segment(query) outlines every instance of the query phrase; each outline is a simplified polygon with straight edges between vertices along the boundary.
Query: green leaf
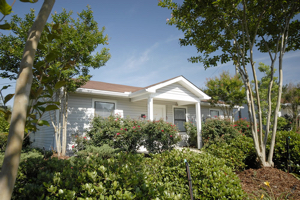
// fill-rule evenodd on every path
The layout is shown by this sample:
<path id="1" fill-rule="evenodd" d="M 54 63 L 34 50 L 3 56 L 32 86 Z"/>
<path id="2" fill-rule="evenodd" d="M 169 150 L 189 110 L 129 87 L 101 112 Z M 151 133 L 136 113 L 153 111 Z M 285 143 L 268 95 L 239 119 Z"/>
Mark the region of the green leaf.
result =
<path id="1" fill-rule="evenodd" d="M 56 51 L 51 51 L 46 57 L 47 62 L 50 62 L 54 60 L 60 56 L 60 53 Z"/>
<path id="2" fill-rule="evenodd" d="M 46 86 L 46 87 L 51 97 L 52 95 L 53 97 L 53 90 L 51 86 L 47 85 Z"/>
<path id="3" fill-rule="evenodd" d="M 45 111 L 49 111 L 58 109 L 60 108 L 56 105 L 48 105 L 45 109 Z"/>
<path id="4" fill-rule="evenodd" d="M 3 103 L 4 105 L 11 99 L 13 99 L 11 98 L 15 95 L 13 94 L 9 94 L 5 96 Z"/>
<path id="5" fill-rule="evenodd" d="M 67 84 L 67 82 L 65 81 L 60 81 L 56 83 L 54 88 L 57 89 L 58 89 Z"/>
<path id="6" fill-rule="evenodd" d="M 8 4 L 7 3 L 5 0 L 0 0 L 0 12 L 4 15 L 9 15 L 11 13 L 12 7 Z"/>
<path id="7" fill-rule="evenodd" d="M 11 86 L 12 85 L 6 85 L 8 86 L 3 86 L 1 90 L 0 91 L 4 90 Z"/>
<path id="8" fill-rule="evenodd" d="M 47 50 L 47 48 L 45 47 L 46 46 L 41 43 L 39 43 L 37 49 L 43 50 Z"/>
<path id="9" fill-rule="evenodd" d="M 47 122 L 49 121 L 44 120 L 40 120 L 40 122 L 39 120 L 37 124 L 40 126 L 47 125 L 45 126 L 49 126 L 51 125 Z"/>
<path id="10" fill-rule="evenodd" d="M 0 24 L 0 29 L 6 30 L 10 30 L 11 28 L 10 24 L 6 23 L 1 25 Z"/>

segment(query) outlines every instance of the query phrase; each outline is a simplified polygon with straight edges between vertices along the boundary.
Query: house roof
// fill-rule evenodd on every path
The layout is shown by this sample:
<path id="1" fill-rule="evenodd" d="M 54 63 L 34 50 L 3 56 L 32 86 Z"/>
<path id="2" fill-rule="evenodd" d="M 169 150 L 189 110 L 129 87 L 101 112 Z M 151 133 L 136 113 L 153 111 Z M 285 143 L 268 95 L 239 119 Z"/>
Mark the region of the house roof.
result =
<path id="1" fill-rule="evenodd" d="M 117 84 L 108 83 L 96 81 L 89 81 L 84 85 L 77 89 L 78 92 L 85 89 L 89 90 L 89 93 L 97 93 L 101 94 L 98 92 L 104 93 L 107 95 L 116 95 L 127 96 L 124 94 L 130 94 L 130 98 L 133 98 L 138 96 L 145 95 L 152 93 L 156 93 L 156 89 L 157 90 L 171 84 L 175 83 L 179 83 L 185 87 L 201 99 L 209 99 L 211 98 L 199 89 L 199 88 L 182 76 L 178 76 L 146 87 L 141 87 L 129 86 Z"/>
<path id="2" fill-rule="evenodd" d="M 82 88 L 91 89 L 100 90 L 116 92 L 123 92 L 121 93 L 128 92 L 134 92 L 143 89 L 142 87 L 138 87 L 122 85 L 109 83 L 96 81 L 89 81 L 84 85 L 80 87 Z"/>

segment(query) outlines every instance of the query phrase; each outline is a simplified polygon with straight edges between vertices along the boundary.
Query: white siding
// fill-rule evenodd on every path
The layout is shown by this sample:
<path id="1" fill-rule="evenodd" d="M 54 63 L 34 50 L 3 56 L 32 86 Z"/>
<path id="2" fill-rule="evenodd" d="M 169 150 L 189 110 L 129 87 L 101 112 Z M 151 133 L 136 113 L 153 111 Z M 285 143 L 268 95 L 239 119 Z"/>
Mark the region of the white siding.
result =
<path id="1" fill-rule="evenodd" d="M 182 85 L 178 83 L 174 83 L 174 84 L 169 85 L 157 90 L 155 95 L 153 96 L 156 98 L 174 99 L 182 101 L 188 100 L 193 101 L 194 101 L 200 98 L 198 97 L 183 86 Z"/>
<path id="2" fill-rule="evenodd" d="M 42 120 L 45 120 L 49 122 L 50 126 L 37 126 L 37 127 L 39 130 L 37 132 L 33 133 L 30 134 L 30 141 L 32 142 L 31 146 L 35 148 L 41 148 L 42 150 L 43 146 L 46 150 L 50 150 L 53 148 L 54 150 L 54 129 L 52 125 L 50 117 L 49 112 L 47 112 L 43 115 Z M 55 111 L 51 111 L 52 115 L 54 118 L 55 121 Z"/>

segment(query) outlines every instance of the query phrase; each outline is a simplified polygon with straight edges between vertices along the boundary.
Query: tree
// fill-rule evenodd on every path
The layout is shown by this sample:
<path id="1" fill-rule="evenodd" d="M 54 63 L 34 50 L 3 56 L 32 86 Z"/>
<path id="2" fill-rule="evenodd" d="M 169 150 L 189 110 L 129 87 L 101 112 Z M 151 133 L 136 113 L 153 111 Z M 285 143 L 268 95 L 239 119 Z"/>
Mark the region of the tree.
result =
<path id="1" fill-rule="evenodd" d="M 229 71 L 223 71 L 220 75 L 220 77 L 216 77 L 213 79 L 209 79 L 205 84 L 207 88 L 203 91 L 210 96 L 212 98 L 208 101 L 214 106 L 220 106 L 225 116 L 229 117 L 230 116 L 234 117 L 233 108 L 236 106 L 241 106 L 245 100 L 245 90 L 243 86 L 243 82 L 240 78 L 239 75 L 231 76 L 230 77 Z"/>
<path id="2" fill-rule="evenodd" d="M 296 129 L 299 127 L 299 123 L 297 119 L 299 114 L 300 98 L 300 83 L 294 84 L 295 83 L 290 83 L 284 86 L 283 95 L 283 103 L 286 105 L 283 105 L 283 107 L 288 109 L 292 115 L 292 124 L 295 130 Z"/>
<path id="3" fill-rule="evenodd" d="M 55 0 L 45 0 L 35 21 L 28 33 L 28 37 L 25 46 L 24 51 L 20 65 L 20 70 L 16 85 L 16 94 L 14 100 L 14 104 L 11 119 L 11 125 L 9 129 L 9 133 L 7 145 L 0 175 L 0 200 L 10 200 L 13 191 L 19 165 L 25 126 L 27 110 L 27 108 L 29 101 L 29 94 L 31 89 L 32 79 L 32 68 L 35 54 L 41 34 L 55 2 Z"/>
<path id="4" fill-rule="evenodd" d="M 89 73 L 90 68 L 96 69 L 105 65 L 110 56 L 106 47 L 94 55 L 90 54 L 101 44 L 107 44 L 108 36 L 103 36 L 104 28 L 99 31 L 97 22 L 94 21 L 93 15 L 90 6 L 79 14 L 76 20 L 71 17 L 72 12 L 68 12 L 64 9 L 62 13 L 56 13 L 52 15 L 52 22 L 47 24 L 43 33 L 38 49 L 33 68 L 34 80 L 32 90 L 32 95 L 38 94 L 42 97 L 44 104 L 42 105 L 47 105 L 52 124 L 55 131 L 56 148 L 58 155 L 65 155 L 66 151 L 66 138 L 67 131 L 66 129 L 68 113 L 68 93 L 73 92 L 79 87 L 87 82 L 92 77 Z M 19 58 L 20 50 L 24 44 L 24 35 L 32 24 L 35 17 L 33 9 L 31 13 L 26 15 L 24 20 L 14 15 L 10 24 L 13 32 L 16 36 L 11 35 L 7 36 L 2 35 L 4 43 L 0 42 L 0 67 L 3 71 L 0 75 L 5 78 L 16 79 L 17 66 L 20 61 Z M 60 120 L 55 120 L 56 116 L 49 108 L 55 108 L 55 105 L 60 105 L 59 116 Z M 36 109 L 42 109 L 40 104 Z M 17 48 L 12 50 L 12 46 Z M 37 103 L 38 101 L 32 102 Z"/>
<path id="5" fill-rule="evenodd" d="M 260 97 L 261 106 L 262 110 L 262 115 L 263 125 L 267 125 L 267 120 L 268 114 L 269 106 L 271 106 L 271 118 L 274 118 L 275 111 L 276 107 L 276 103 L 278 99 L 278 95 L 277 97 L 279 87 L 277 81 L 278 77 L 273 77 L 274 82 L 272 86 L 271 93 L 271 102 L 269 105 L 268 98 L 268 88 L 270 81 L 271 73 L 270 66 L 266 65 L 263 63 L 259 63 L 259 65 L 258 70 L 263 73 L 264 73 L 264 75 L 258 83 L 258 89 Z M 270 129 L 270 123 L 268 128 L 267 126 L 266 129 Z M 275 68 L 272 77 L 276 71 L 276 69 Z M 255 91 L 253 97 L 255 98 L 255 95 L 256 97 Z"/>
<path id="6" fill-rule="evenodd" d="M 188 60 L 195 63 L 202 62 L 205 69 L 215 66 L 219 63 L 225 63 L 232 60 L 245 85 L 249 117 L 255 149 L 261 166 L 273 166 L 273 156 L 277 124 L 277 115 L 274 115 L 273 121 L 272 138 L 270 144 L 270 150 L 267 157 L 266 144 L 270 129 L 263 133 L 262 128 L 262 111 L 254 58 L 254 46 L 259 52 L 268 53 L 271 61 L 270 69 L 271 73 L 267 98 L 270 105 L 271 103 L 271 91 L 274 80 L 273 74 L 275 62 L 279 53 L 279 82 L 278 97 L 275 112 L 279 112 L 281 98 L 283 77 L 282 68 L 283 57 L 285 52 L 300 49 L 300 41 L 299 32 L 300 22 L 297 20 L 292 21 L 293 17 L 300 12 L 300 2 L 296 0 L 286 1 L 270 1 L 260 0 L 256 1 L 244 0 L 227 1 L 215 0 L 200 1 L 196 0 L 187 0 L 180 6 L 170 0 L 159 1 L 159 6 L 166 7 L 172 10 L 172 16 L 167 23 L 175 26 L 184 32 L 184 38 L 179 41 L 182 46 L 194 45 L 201 54 Z M 251 68 L 254 84 L 254 88 L 256 97 L 254 98 L 249 75 L 247 65 Z M 271 106 L 269 106 L 266 125 L 270 124 L 271 116 Z"/>

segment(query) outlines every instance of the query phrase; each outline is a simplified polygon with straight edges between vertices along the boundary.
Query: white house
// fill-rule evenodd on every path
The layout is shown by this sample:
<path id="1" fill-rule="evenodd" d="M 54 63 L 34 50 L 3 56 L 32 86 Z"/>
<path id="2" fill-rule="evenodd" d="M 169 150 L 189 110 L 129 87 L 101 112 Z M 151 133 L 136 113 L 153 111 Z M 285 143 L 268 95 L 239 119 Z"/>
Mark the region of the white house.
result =
<path id="1" fill-rule="evenodd" d="M 176 124 L 179 129 L 181 135 L 185 135 L 184 123 L 187 121 L 192 121 L 197 124 L 198 136 L 198 148 L 201 148 L 201 122 L 205 120 L 208 116 L 222 115 L 221 109 L 211 107 L 207 100 L 211 98 L 189 81 L 184 76 L 179 76 L 168 80 L 145 87 L 137 87 L 114 84 L 95 81 L 89 81 L 83 86 L 77 89 L 75 93 L 70 93 L 68 101 L 67 149 L 71 151 L 71 135 L 76 133 L 83 134 L 89 126 L 92 119 L 96 114 L 104 117 L 108 116 L 112 113 L 117 113 L 125 117 L 129 116 L 134 119 L 139 119 L 145 116 L 148 120 L 161 119 Z M 48 150 L 55 147 L 54 131 L 53 127 L 42 126 L 40 130 L 30 136 L 33 147 L 44 148 Z M 47 114 L 44 119 L 50 120 Z"/>

